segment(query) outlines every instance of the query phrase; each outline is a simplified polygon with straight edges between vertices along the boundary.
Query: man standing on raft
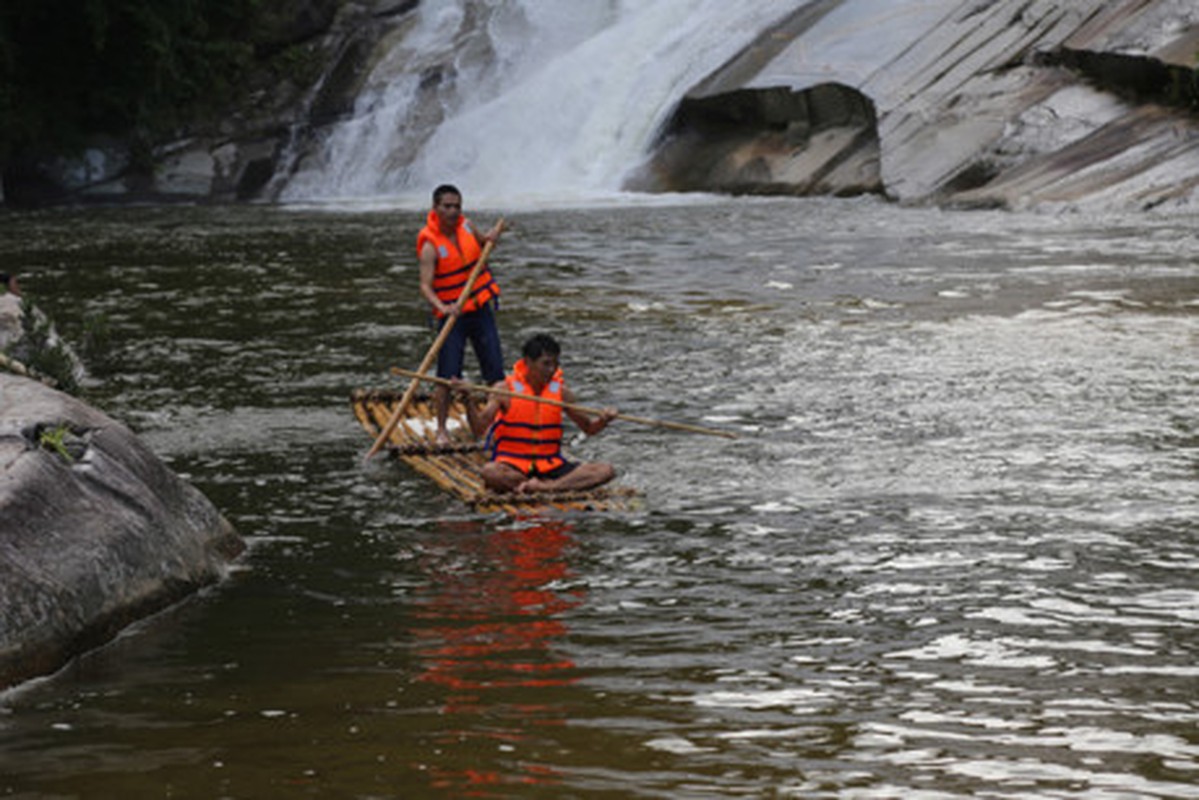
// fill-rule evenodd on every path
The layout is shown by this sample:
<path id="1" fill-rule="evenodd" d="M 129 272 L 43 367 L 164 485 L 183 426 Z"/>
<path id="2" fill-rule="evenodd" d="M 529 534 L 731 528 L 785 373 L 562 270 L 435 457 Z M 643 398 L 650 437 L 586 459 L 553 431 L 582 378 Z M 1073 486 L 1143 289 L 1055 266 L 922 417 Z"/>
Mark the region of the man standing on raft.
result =
<path id="1" fill-rule="evenodd" d="M 467 278 L 481 255 L 484 242 L 497 243 L 502 226 L 498 223 L 480 240 L 473 227 L 462 213 L 462 194 L 455 186 L 444 184 L 434 190 L 432 207 L 417 240 L 421 294 L 430 305 L 438 329 L 448 321 L 463 290 L 472 291 L 438 355 L 437 376 L 446 379 L 462 378 L 466 342 L 469 338 L 478 359 L 484 382 L 491 384 L 504 380 L 503 359 L 495 312 L 500 290 L 489 268 L 485 265 L 471 288 L 465 286 Z M 437 421 L 436 443 L 449 444 L 446 427 L 449 401 L 449 389 L 439 385 L 434 393 Z"/>
<path id="2" fill-rule="evenodd" d="M 474 403 L 466 402 L 472 430 L 477 438 L 483 436 L 491 425 L 492 459 L 482 468 L 482 478 L 488 489 L 498 492 L 536 492 L 585 490 L 607 483 L 616 476 L 611 464 L 600 462 L 569 462 L 562 456 L 563 412 L 588 436 L 600 433 L 617 415 L 617 410 L 608 408 L 595 417 L 578 410 L 524 398 L 541 398 L 572 404 L 576 402 L 574 393 L 565 385 L 559 364 L 560 346 L 550 335 L 538 334 L 523 344 L 522 355 L 505 381 L 507 390 L 519 397 L 493 395 L 482 409 L 477 409 Z"/>

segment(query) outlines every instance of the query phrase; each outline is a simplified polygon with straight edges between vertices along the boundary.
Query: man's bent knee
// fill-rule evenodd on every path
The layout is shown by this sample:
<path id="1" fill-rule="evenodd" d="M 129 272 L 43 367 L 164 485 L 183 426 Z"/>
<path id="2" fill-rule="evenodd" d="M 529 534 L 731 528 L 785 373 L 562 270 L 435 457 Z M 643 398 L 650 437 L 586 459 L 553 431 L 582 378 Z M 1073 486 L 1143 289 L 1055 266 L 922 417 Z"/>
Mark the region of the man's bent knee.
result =
<path id="1" fill-rule="evenodd" d="M 492 461 L 484 465 L 480 473 L 485 486 L 492 491 L 507 492 L 514 490 L 518 485 L 526 479 L 520 471 L 506 464 Z"/>

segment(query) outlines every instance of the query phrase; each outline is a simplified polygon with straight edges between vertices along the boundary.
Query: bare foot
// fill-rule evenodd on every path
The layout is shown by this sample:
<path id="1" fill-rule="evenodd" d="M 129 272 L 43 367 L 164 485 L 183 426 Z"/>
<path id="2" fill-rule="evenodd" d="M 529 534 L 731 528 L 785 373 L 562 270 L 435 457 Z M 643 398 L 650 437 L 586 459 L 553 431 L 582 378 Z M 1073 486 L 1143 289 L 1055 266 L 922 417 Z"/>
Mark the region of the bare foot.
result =
<path id="1" fill-rule="evenodd" d="M 546 491 L 551 488 L 550 484 L 538 478 L 530 478 L 517 486 L 515 491 L 519 493 L 529 493 Z"/>

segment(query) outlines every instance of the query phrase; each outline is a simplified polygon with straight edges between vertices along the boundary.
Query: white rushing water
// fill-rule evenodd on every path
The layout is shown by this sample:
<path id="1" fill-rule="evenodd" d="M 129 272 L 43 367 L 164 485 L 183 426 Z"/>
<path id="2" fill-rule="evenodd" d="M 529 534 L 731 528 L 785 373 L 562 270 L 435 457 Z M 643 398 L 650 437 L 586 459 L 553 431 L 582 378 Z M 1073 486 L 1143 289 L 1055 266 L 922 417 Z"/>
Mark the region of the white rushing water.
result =
<path id="1" fill-rule="evenodd" d="M 619 193 L 625 176 L 643 160 L 656 133 L 684 92 L 728 60 L 795 4 L 764 0 L 728 3 L 723 0 L 610 0 L 579 5 L 549 0 L 445 0 L 421 3 L 412 28 L 395 43 L 373 71 L 357 101 L 353 117 L 333 129 L 319 158 L 306 158 L 282 194 L 285 202 L 424 198 L 432 186 L 447 181 L 461 184 L 476 205 L 503 196 L 505 203 L 567 200 Z"/>

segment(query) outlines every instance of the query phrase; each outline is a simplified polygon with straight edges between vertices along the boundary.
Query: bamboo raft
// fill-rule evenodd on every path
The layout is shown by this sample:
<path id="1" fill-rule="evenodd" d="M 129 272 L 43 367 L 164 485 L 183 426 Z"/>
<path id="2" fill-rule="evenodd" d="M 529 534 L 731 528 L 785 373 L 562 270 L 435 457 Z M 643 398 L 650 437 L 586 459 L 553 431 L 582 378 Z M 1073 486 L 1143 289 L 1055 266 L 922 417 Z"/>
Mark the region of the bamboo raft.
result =
<path id="1" fill-rule="evenodd" d="M 503 512 L 515 516 L 543 513 L 549 511 L 628 511 L 634 504 L 638 493 L 631 488 L 607 486 L 585 491 L 522 493 L 493 493 L 484 488 L 479 471 L 487 460 L 483 448 L 469 433 L 465 406 L 457 398 L 451 401 L 447 423 L 451 445 L 435 445 L 436 419 L 431 397 L 421 396 L 412 399 L 400 420 L 388 436 L 386 451 L 481 513 Z M 400 391 L 359 389 L 351 393 L 351 403 L 355 416 L 374 440 L 384 428 L 403 395 Z"/>

